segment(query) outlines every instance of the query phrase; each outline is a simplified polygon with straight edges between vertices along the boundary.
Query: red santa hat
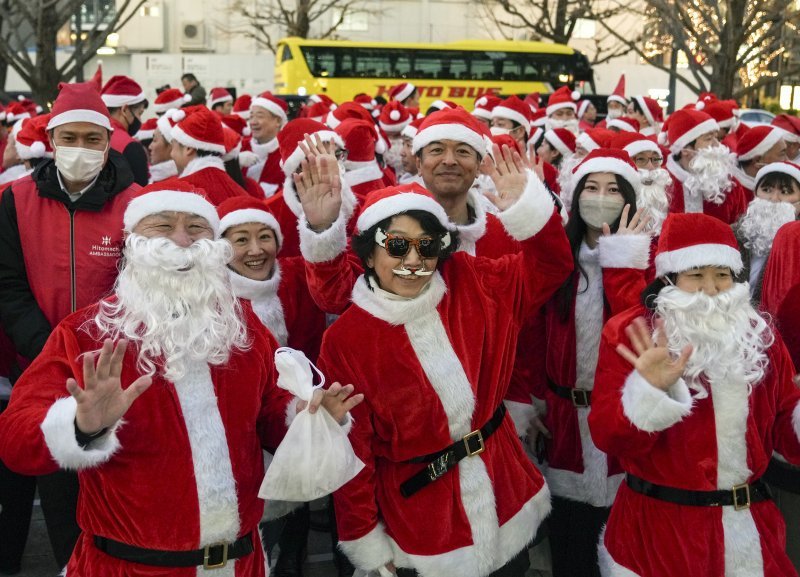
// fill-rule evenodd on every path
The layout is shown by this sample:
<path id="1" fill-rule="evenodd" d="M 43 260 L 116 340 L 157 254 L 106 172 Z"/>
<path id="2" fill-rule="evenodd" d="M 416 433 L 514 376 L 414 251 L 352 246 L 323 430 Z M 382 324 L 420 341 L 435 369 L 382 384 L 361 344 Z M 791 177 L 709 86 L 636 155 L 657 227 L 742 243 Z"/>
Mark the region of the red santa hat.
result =
<path id="1" fill-rule="evenodd" d="M 27 98 L 20 95 L 18 98 L 19 103 L 22 105 L 23 109 L 27 111 L 30 115 L 31 118 L 43 112 L 43 108 L 32 100 Z"/>
<path id="2" fill-rule="evenodd" d="M 638 154 L 647 151 L 661 154 L 661 149 L 655 141 L 640 133 L 636 132 L 621 132 L 616 134 L 611 142 L 611 148 L 623 150 L 632 158 Z"/>
<path id="3" fill-rule="evenodd" d="M 529 105 L 529 106 L 533 112 L 537 112 L 541 107 L 541 97 L 539 92 L 534 92 L 529 94 L 524 98 L 524 102 Z"/>
<path id="4" fill-rule="evenodd" d="M 654 126 L 664 122 L 663 111 L 657 100 L 646 96 L 637 95 L 631 98 L 636 101 L 639 107 L 650 124 Z"/>
<path id="5" fill-rule="evenodd" d="M 370 193 L 366 198 L 356 223 L 357 233 L 362 233 L 382 221 L 393 216 L 413 210 L 419 210 L 427 212 L 434 216 L 443 227 L 449 230 L 455 230 L 455 226 L 450 220 L 442 207 L 427 190 L 418 184 L 413 182 L 407 184 L 389 187 Z"/>
<path id="6" fill-rule="evenodd" d="M 224 235 L 226 231 L 232 227 L 252 223 L 262 224 L 268 227 L 274 232 L 279 250 L 283 243 L 283 237 L 279 223 L 269 210 L 267 201 L 248 196 L 236 196 L 223 201 L 216 209 L 220 220 L 219 224 L 220 236 Z"/>
<path id="7" fill-rule="evenodd" d="M 600 148 L 618 148 L 611 145 L 612 141 L 617 134 L 609 130 L 602 128 L 593 128 L 585 131 L 578 135 L 576 139 L 576 147 L 579 145 L 588 152 Z"/>
<path id="8" fill-rule="evenodd" d="M 606 124 L 607 128 L 616 132 L 638 132 L 640 128 L 640 123 L 635 118 L 624 116 L 612 119 L 607 119 Z"/>
<path id="9" fill-rule="evenodd" d="M 477 151 L 481 159 L 486 153 L 486 141 L 482 124 L 464 109 L 460 108 L 439 111 L 430 115 L 424 119 L 413 139 L 412 150 L 414 154 L 432 142 L 442 140 L 452 140 L 465 143 Z"/>
<path id="10" fill-rule="evenodd" d="M 570 131 L 563 128 L 557 128 L 545 131 L 544 136 L 545 140 L 565 157 L 576 152 L 576 136 Z"/>
<path id="11" fill-rule="evenodd" d="M 100 95 L 93 84 L 85 82 L 86 83 L 62 83 L 59 87 L 59 93 L 53 105 L 49 122 L 47 126 L 48 131 L 68 123 L 77 122 L 86 122 L 98 125 L 110 131 L 112 130 L 109 112 Z"/>
<path id="12" fill-rule="evenodd" d="M 369 111 L 356 102 L 346 102 L 334 109 L 331 109 L 326 118 L 326 123 L 330 128 L 335 129 L 341 122 L 347 118 L 352 118 L 372 121 L 372 117 Z"/>
<path id="13" fill-rule="evenodd" d="M 625 76 L 626 75 L 622 74 L 619 79 L 617 84 L 612 94 L 607 97 L 607 102 L 615 102 L 619 103 L 624 106 L 628 105 L 627 104 L 627 100 L 625 96 Z"/>
<path id="14" fill-rule="evenodd" d="M 401 103 L 411 96 L 416 90 L 415 84 L 409 83 L 401 83 L 391 88 L 390 93 L 389 91 L 390 100 L 395 101 L 401 102 Z"/>
<path id="15" fill-rule="evenodd" d="M 157 95 L 154 104 L 154 112 L 157 114 L 162 114 L 172 109 L 178 109 L 191 100 L 191 96 L 189 94 L 185 94 L 176 88 L 170 88 Z"/>
<path id="16" fill-rule="evenodd" d="M 224 146 L 225 151 L 221 158 L 222 158 L 223 162 L 227 162 L 239 157 L 242 145 L 242 138 L 240 134 L 223 123 L 222 125 Z"/>
<path id="17" fill-rule="evenodd" d="M 406 107 L 402 105 L 399 101 L 393 100 L 387 104 L 382 108 L 378 123 L 385 132 L 391 135 L 400 133 L 412 120 L 411 115 Z"/>
<path id="18" fill-rule="evenodd" d="M 375 159 L 375 146 L 378 140 L 378 135 L 375 130 L 372 122 L 359 119 L 347 119 L 336 127 L 335 132 L 340 136 L 344 143 L 344 147 L 348 152 L 347 161 L 352 162 L 367 162 Z"/>
<path id="19" fill-rule="evenodd" d="M 221 155 L 226 154 L 223 128 L 219 116 L 203 106 L 197 106 L 171 129 L 171 138 L 184 146 Z"/>
<path id="20" fill-rule="evenodd" d="M 15 148 L 20 159 L 27 160 L 41 158 L 53 158 L 53 153 L 46 127 L 49 121 L 50 114 L 46 114 L 32 118 L 24 119 L 21 124 L 21 127 L 15 136 Z"/>
<path id="21" fill-rule="evenodd" d="M 740 162 L 748 161 L 764 155 L 768 151 L 783 138 L 785 132 L 780 129 L 769 125 L 759 125 L 752 128 L 743 135 L 737 142 L 736 149 L 737 157 Z"/>
<path id="22" fill-rule="evenodd" d="M 735 111 L 739 105 L 733 100 L 712 100 L 707 103 L 702 100 L 696 104 L 696 108 L 705 112 L 715 119 L 721 128 L 729 128 L 733 126 L 736 120 Z"/>
<path id="23" fill-rule="evenodd" d="M 590 152 L 573 170 L 573 182 L 578 182 L 588 174 L 601 173 L 613 173 L 626 180 L 638 194 L 641 187 L 641 180 L 637 169 L 627 152 L 617 149 L 599 148 Z"/>
<path id="24" fill-rule="evenodd" d="M 512 95 L 495 106 L 492 111 L 492 119 L 498 118 L 511 120 L 524 127 L 527 135 L 529 135 L 531 130 L 530 115 L 530 108 L 520 99 L 516 95 Z"/>
<path id="25" fill-rule="evenodd" d="M 123 222 L 125 231 L 131 232 L 141 220 L 148 216 L 163 212 L 180 212 L 198 215 L 206 220 L 214 231 L 214 235 L 218 238 L 219 224 L 219 218 L 215 206 L 205 197 L 205 191 L 179 179 L 169 179 L 143 187 L 129 203 L 124 213 Z"/>
<path id="26" fill-rule="evenodd" d="M 771 124 L 783 130 L 787 133 L 784 137 L 789 142 L 800 142 L 800 119 L 795 116 L 783 113 L 776 116 L 773 119 Z"/>
<path id="27" fill-rule="evenodd" d="M 406 137 L 413 139 L 417 135 L 419 128 L 422 124 L 425 118 L 418 118 L 415 119 L 401 131 L 401 136 Z"/>
<path id="28" fill-rule="evenodd" d="M 591 101 L 587 99 L 579 100 L 576 113 L 578 118 L 581 119 L 584 115 L 588 109 L 591 104 Z"/>
<path id="29" fill-rule="evenodd" d="M 729 267 L 735 275 L 742 271 L 742 261 L 737 242 L 731 227 L 718 219 L 701 213 L 670 213 L 665 220 L 659 239 L 655 260 L 656 275 L 660 277 L 672 273 L 679 273 L 695 268 L 707 266 Z"/>
<path id="30" fill-rule="evenodd" d="M 281 119 L 281 124 L 282 126 L 288 122 L 288 115 L 287 117 L 288 106 L 285 100 L 275 97 L 271 92 L 266 91 L 251 99 L 250 111 L 255 107 L 259 107 L 266 110 Z"/>
<path id="31" fill-rule="evenodd" d="M 337 104 L 330 97 L 325 94 L 313 94 L 308 97 L 309 101 L 313 103 L 322 103 L 327 105 L 331 109 L 337 108 Z"/>
<path id="32" fill-rule="evenodd" d="M 550 95 L 546 109 L 547 116 L 551 116 L 555 111 L 565 108 L 570 108 L 576 112 L 577 108 L 576 101 L 580 99 L 580 93 L 576 91 L 572 91 L 568 86 L 562 86 Z"/>
<path id="33" fill-rule="evenodd" d="M 316 103 L 312 103 L 311 106 L 307 106 L 304 111 L 304 117 L 310 118 L 322 123 L 325 123 L 327 116 L 331 112 L 327 104 L 320 102 Z"/>
<path id="34" fill-rule="evenodd" d="M 34 116 L 21 102 L 10 102 L 5 110 L 6 114 L 6 123 L 10 125 L 16 123 L 20 120 L 30 118 Z"/>
<path id="35" fill-rule="evenodd" d="M 6 119 L 6 108 L 0 102 L 0 122 L 4 122 Z"/>
<path id="36" fill-rule="evenodd" d="M 277 136 L 281 154 L 281 164 L 284 174 L 288 176 L 295 172 L 306 157 L 304 151 L 299 147 L 299 143 L 304 141 L 305 135 L 318 135 L 323 142 L 333 142 L 340 148 L 346 148 L 340 136 L 326 126 L 309 118 L 298 118 L 289 122 L 281 130 Z"/>
<path id="37" fill-rule="evenodd" d="M 140 129 L 136 133 L 134 137 L 137 141 L 151 140 L 153 138 L 155 130 L 157 129 L 158 118 L 151 118 L 142 123 Z"/>
<path id="38" fill-rule="evenodd" d="M 134 105 L 142 102 L 146 100 L 145 94 L 140 85 L 131 78 L 123 75 L 115 75 L 108 80 L 101 92 L 101 98 L 107 108 L 119 108 L 125 105 Z"/>
<path id="39" fill-rule="evenodd" d="M 677 154 L 684 148 L 701 136 L 711 132 L 716 132 L 719 128 L 715 120 L 707 114 L 693 108 L 678 110 L 670 116 L 667 131 L 671 154 Z"/>
<path id="40" fill-rule="evenodd" d="M 170 109 L 157 119 L 157 128 L 161 134 L 168 143 L 172 143 L 172 128 L 180 121 L 187 117 L 187 112 L 191 112 L 195 107 L 201 105 L 196 105 L 182 109 Z"/>
<path id="41" fill-rule="evenodd" d="M 502 99 L 492 94 L 490 94 L 481 96 L 474 101 L 474 107 L 472 114 L 477 117 L 487 120 L 491 120 L 491 115 L 494 108 L 503 101 Z"/>
<path id="42" fill-rule="evenodd" d="M 232 112 L 237 115 L 246 120 L 248 120 L 250 116 L 250 109 L 252 102 L 252 96 L 248 94 L 243 94 L 236 98 L 234 103 Z"/>
<path id="43" fill-rule="evenodd" d="M 434 100 L 428 108 L 429 110 L 432 108 L 436 110 L 451 109 L 455 108 L 459 105 L 454 102 L 445 100 Z M 416 113 L 412 113 L 412 116 L 416 117 Z M 410 113 L 414 109 L 409 109 Z"/>
<path id="44" fill-rule="evenodd" d="M 779 173 L 787 175 L 793 178 L 800 186 L 800 165 L 786 161 L 770 163 L 762 167 L 758 172 L 755 178 L 756 188 L 761 180 L 769 174 Z"/>
<path id="45" fill-rule="evenodd" d="M 364 108 L 369 111 L 373 110 L 378 103 L 369 95 L 365 93 L 359 93 L 353 98 L 353 102 L 355 102 L 360 105 Z"/>
<path id="46" fill-rule="evenodd" d="M 217 104 L 228 102 L 233 102 L 233 97 L 228 90 L 223 87 L 215 87 L 210 90 L 207 100 L 207 106 L 210 110 Z"/>
<path id="47" fill-rule="evenodd" d="M 236 132 L 240 136 L 249 136 L 250 130 L 247 124 L 247 121 L 240 116 L 232 113 L 221 117 L 222 123 L 227 127 Z"/>
<path id="48" fill-rule="evenodd" d="M 522 155 L 523 151 L 519 142 L 508 134 L 500 134 L 496 135 L 492 135 L 491 138 L 492 143 L 498 146 L 502 150 L 502 146 L 507 146 L 510 150 L 515 151 Z M 488 152 L 494 158 L 493 149 L 489 149 Z"/>

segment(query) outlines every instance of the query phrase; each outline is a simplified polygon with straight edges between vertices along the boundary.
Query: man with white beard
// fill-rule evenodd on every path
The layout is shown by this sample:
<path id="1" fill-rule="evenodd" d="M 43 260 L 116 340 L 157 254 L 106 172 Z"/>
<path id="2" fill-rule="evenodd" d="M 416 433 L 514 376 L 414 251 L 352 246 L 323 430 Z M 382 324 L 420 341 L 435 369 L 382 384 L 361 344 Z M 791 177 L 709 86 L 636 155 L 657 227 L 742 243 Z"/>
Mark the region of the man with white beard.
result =
<path id="1" fill-rule="evenodd" d="M 792 464 L 800 464 L 800 389 L 793 382 L 794 368 L 784 344 L 750 303 L 747 284 L 734 281 L 743 266 L 731 228 L 703 214 L 672 214 L 665 221 L 656 256 L 657 281 L 645 292 L 645 306 L 633 308 L 609 320 L 603 332 L 589 424 L 594 442 L 602 450 L 619 458 L 626 474 L 599 545 L 600 568 L 603 576 L 784 577 L 796 574 L 786 554 L 784 523 L 761 478 L 775 449 Z"/>
<path id="2" fill-rule="evenodd" d="M 257 493 L 264 474 L 262 448 L 278 446 L 289 422 L 302 405 L 277 386 L 273 358 L 277 344 L 252 311 L 233 296 L 226 266 L 233 254 L 229 242 L 218 239 L 219 219 L 213 206 L 190 184 L 172 181 L 168 186 L 151 184 L 125 209 L 125 260 L 112 295 L 67 317 L 55 329 L 41 353 L 17 383 L 8 408 L 0 418 L 0 457 L 10 468 L 37 475 L 63 468 L 78 470 L 81 487 L 78 518 L 82 533 L 66 569 L 66 575 L 88 577 L 115 575 L 162 576 L 168 574 L 191 575 L 212 567 L 217 577 L 264 576 L 265 564 L 257 529 L 264 506 Z M 321 403 L 340 423 L 363 396 L 351 395 L 353 387 L 334 384 L 326 391 L 316 393 L 309 410 L 314 413 Z"/>
<path id="3" fill-rule="evenodd" d="M 744 265 L 744 277 L 749 280 L 751 293 L 755 302 L 760 302 L 764 268 L 776 234 L 783 225 L 796 220 L 800 209 L 800 166 L 787 162 L 774 162 L 761 168 L 755 178 L 755 197 L 749 204 L 746 212 L 733 227 L 740 247 Z"/>
<path id="4" fill-rule="evenodd" d="M 579 121 L 577 115 L 577 102 L 581 96 L 579 92 L 570 90 L 568 86 L 563 86 L 549 95 L 546 111 L 546 129 L 564 128 L 577 135 L 579 131 Z"/>
<path id="5" fill-rule="evenodd" d="M 728 224 L 735 222 L 745 211 L 747 202 L 744 190 L 731 178 L 735 166 L 733 156 L 728 148 L 720 144 L 716 137 L 718 126 L 712 117 L 698 110 L 683 109 L 676 112 L 669 118 L 667 135 L 669 143 L 670 155 L 667 162 L 667 169 L 673 177 L 674 189 L 670 208 L 670 212 L 704 213 L 717 218 Z"/>

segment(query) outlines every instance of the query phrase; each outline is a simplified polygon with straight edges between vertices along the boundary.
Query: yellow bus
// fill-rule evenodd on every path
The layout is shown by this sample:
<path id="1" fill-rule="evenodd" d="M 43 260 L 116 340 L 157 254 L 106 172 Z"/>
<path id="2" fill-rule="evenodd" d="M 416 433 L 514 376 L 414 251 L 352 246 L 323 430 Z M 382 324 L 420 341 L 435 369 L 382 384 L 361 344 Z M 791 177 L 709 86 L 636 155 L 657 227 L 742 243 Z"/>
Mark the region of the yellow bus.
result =
<path id="1" fill-rule="evenodd" d="M 538 92 L 545 94 L 564 84 L 569 84 L 588 94 L 594 93 L 593 74 L 587 58 L 581 53 L 565 45 L 539 42 L 472 40 L 441 44 L 362 42 L 318 40 L 289 37 L 280 41 L 277 48 L 275 70 L 275 93 L 281 95 L 325 93 L 337 103 L 349 100 L 359 93 L 388 97 L 389 90 L 400 82 L 412 82 L 419 90 L 421 111 L 425 111 L 432 102 L 439 99 L 453 101 L 470 110 L 476 98 L 489 93 L 505 95 Z"/>

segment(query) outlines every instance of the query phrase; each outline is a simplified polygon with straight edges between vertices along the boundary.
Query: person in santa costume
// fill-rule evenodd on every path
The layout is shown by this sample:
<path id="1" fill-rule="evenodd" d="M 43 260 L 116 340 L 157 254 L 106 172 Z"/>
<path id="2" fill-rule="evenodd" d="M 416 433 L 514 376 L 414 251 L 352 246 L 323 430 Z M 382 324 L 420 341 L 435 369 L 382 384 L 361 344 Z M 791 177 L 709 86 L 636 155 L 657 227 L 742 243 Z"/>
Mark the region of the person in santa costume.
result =
<path id="1" fill-rule="evenodd" d="M 603 576 L 648 577 L 671 576 L 784 577 L 797 575 L 785 552 L 785 526 L 761 479 L 775 450 L 791 463 L 800 465 L 800 390 L 793 382 L 794 368 L 786 348 L 765 319 L 750 305 L 748 288 L 735 280 L 743 266 L 731 227 L 704 214 L 671 214 L 664 223 L 656 258 L 658 279 L 643 295 L 643 303 L 610 320 L 603 332 L 589 426 L 596 446 L 619 459 L 626 473 L 598 548 Z"/>
<path id="2" fill-rule="evenodd" d="M 789 161 L 797 164 L 800 159 L 800 118 L 787 114 L 778 114 L 772 121 L 772 125 L 784 130 L 784 139 L 787 145 L 786 155 Z"/>
<path id="3" fill-rule="evenodd" d="M 281 158 L 277 136 L 282 127 L 288 122 L 287 112 L 289 107 L 284 100 L 276 97 L 268 91 L 252 98 L 248 123 L 252 137 L 243 144 L 242 151 L 251 151 L 257 155 L 258 161 L 245 170 L 245 175 L 259 182 L 266 198 L 278 193 L 284 180 L 280 164 Z"/>
<path id="4" fill-rule="evenodd" d="M 615 119 L 608 120 L 606 123 L 606 129 L 613 131 L 614 133 L 625 132 L 639 132 L 639 128 L 640 126 L 639 121 L 632 117 L 628 116 L 622 116 Z"/>
<path id="5" fill-rule="evenodd" d="M 637 121 L 639 126 L 637 130 L 646 136 L 653 137 L 658 135 L 664 121 L 663 110 L 657 100 L 650 97 L 638 95 L 632 97 L 627 110 L 627 115 Z"/>
<path id="6" fill-rule="evenodd" d="M 580 132 L 593 128 L 597 119 L 597 109 L 591 101 L 587 99 L 585 99 L 578 102 L 576 114 L 579 120 L 579 128 Z"/>
<path id="7" fill-rule="evenodd" d="M 607 98 L 607 112 L 605 120 L 597 126 L 601 128 L 605 128 L 605 121 L 618 118 L 624 115 L 628 109 L 628 101 L 625 95 L 625 75 L 622 73 L 614 90 Z"/>
<path id="8" fill-rule="evenodd" d="M 539 472 L 526 460 L 502 401 L 513 367 L 517 330 L 530 314 L 565 277 L 569 269 L 567 242 L 550 194 L 532 172 L 526 170 L 519 155 L 506 148 L 493 170 L 500 221 L 522 246 L 521 252 L 502 259 L 476 258 L 458 250 L 459 233 L 443 208 L 429 192 L 413 183 L 373 192 L 361 209 L 352 245 L 365 270 L 352 289 L 353 305 L 326 331 L 319 363 L 330 375 L 356 377 L 374 401 L 355 416 L 356 424 L 351 434 L 354 450 L 367 467 L 353 480 L 334 494 L 341 547 L 356 567 L 365 570 L 387 569 L 399 575 L 483 577 L 489 575 L 523 575 L 528 566 L 527 547 L 549 509 L 549 494 Z M 306 225 L 315 228 L 339 210 L 340 201 L 324 170 L 317 177 L 312 171 L 296 180 L 302 197 L 314 197 L 320 210 L 305 212 Z M 335 223 L 328 229 L 329 241 L 312 245 L 317 260 L 344 267 L 348 258 L 345 228 Z"/>
<path id="9" fill-rule="evenodd" d="M 214 87 L 209 92 L 206 105 L 211 111 L 216 113 L 221 117 L 232 113 L 234 100 L 233 97 L 228 90 L 223 87 Z"/>
<path id="10" fill-rule="evenodd" d="M 177 122 L 172 119 L 172 112 L 168 111 L 158 118 L 151 143 L 148 148 L 150 157 L 149 178 L 151 184 L 165 180 L 169 178 L 178 176 L 179 172 L 176 164 L 171 155 L 172 141 L 171 132 L 172 128 Z M 185 109 L 183 113 L 185 116 Z"/>
<path id="11" fill-rule="evenodd" d="M 396 177 L 402 173 L 402 163 L 401 159 L 402 141 L 402 131 L 413 119 L 408 109 L 399 102 L 395 101 L 391 101 L 382 108 L 378 121 L 378 126 L 386 133 L 388 140 L 388 148 L 382 153 L 384 162 L 394 173 Z"/>
<path id="12" fill-rule="evenodd" d="M 797 220 L 800 209 L 800 166 L 787 162 L 775 162 L 762 167 L 754 179 L 755 185 L 755 197 L 748 205 L 746 213 L 732 226 L 738 241 L 743 263 L 741 279 L 749 281 L 751 294 L 756 305 L 760 302 L 762 293 L 762 281 L 766 263 L 778 230 L 787 223 Z"/>
<path id="13" fill-rule="evenodd" d="M 752 201 L 755 196 L 756 185 L 755 178 L 760 169 L 768 164 L 787 160 L 787 145 L 784 138 L 785 132 L 777 127 L 769 126 L 755 126 L 749 130 L 738 140 L 736 149 L 737 165 L 734 169 L 734 178 L 744 191 L 748 202 Z"/>
<path id="14" fill-rule="evenodd" d="M 153 108 L 157 117 L 161 117 L 170 110 L 177 109 L 191 101 L 191 96 L 182 92 L 176 88 L 168 88 L 157 95 L 153 103 Z"/>
<path id="15" fill-rule="evenodd" d="M 471 113 L 474 116 L 488 127 L 490 127 L 492 123 L 492 110 L 504 100 L 493 94 L 486 94 L 475 99 L 473 109 Z M 529 106 L 527 110 L 531 110 Z"/>
<path id="16" fill-rule="evenodd" d="M 144 147 L 149 165 L 150 162 L 149 151 L 149 145 L 151 144 L 157 125 L 157 118 L 151 118 L 143 122 L 141 126 L 134 136 L 134 138 Z"/>
<path id="17" fill-rule="evenodd" d="M 416 135 L 424 119 L 415 119 L 404 128 L 401 132 L 402 140 L 401 159 L 402 171 L 397 180 L 399 184 L 406 184 L 412 181 L 424 186 L 422 179 L 418 172 L 416 157 L 412 151 L 413 139 Z"/>
<path id="18" fill-rule="evenodd" d="M 2 157 L 2 173 L 0 173 L 0 186 L 5 186 L 30 173 L 23 160 L 18 154 L 16 146 L 16 140 L 17 136 L 27 122 L 31 121 L 32 117 L 27 117 L 16 121 L 9 132 L 6 140 L 7 144 L 3 150 Z"/>
<path id="19" fill-rule="evenodd" d="M 529 106 L 516 96 L 512 95 L 493 107 L 491 114 L 491 126 L 490 130 L 492 135 L 497 135 L 506 134 L 511 136 L 514 140 L 518 142 L 522 150 L 526 150 L 528 140 L 531 132 L 530 115 L 530 110 Z"/>
<path id="20" fill-rule="evenodd" d="M 252 311 L 232 294 L 226 264 L 233 252 L 227 240 L 217 240 L 219 221 L 216 211 L 196 187 L 176 181 L 144 188 L 125 210 L 125 261 L 112 295 L 67 317 L 55 329 L 43 351 L 17 383 L 10 405 L 0 418 L 0 456 L 10 468 L 31 474 L 43 474 L 61 467 L 78 471 L 81 489 L 78 517 L 83 532 L 66 569 L 66 575 L 195 575 L 202 566 L 220 576 L 265 576 L 264 558 L 256 530 L 264 505 L 257 495 L 264 471 L 261 447 L 277 447 L 294 412 L 304 407 L 277 386 L 273 358 L 277 344 Z M 353 387 L 334 384 L 326 391 L 316 391 L 311 409 L 323 405 L 339 423 L 362 397 L 351 395 Z"/>
<path id="21" fill-rule="evenodd" d="M 548 101 L 546 109 L 546 129 L 564 128 L 577 135 L 579 131 L 579 122 L 577 116 L 577 106 L 576 102 L 580 99 L 580 93 L 572 90 L 567 86 L 562 86 L 550 95 Z"/>
<path id="22" fill-rule="evenodd" d="M 405 82 L 394 86 L 389 90 L 390 102 L 397 102 L 405 107 L 419 108 L 419 92 L 417 88 L 413 83 Z"/>
<path id="23" fill-rule="evenodd" d="M 785 343 L 795 367 L 800 366 L 800 269 L 797 265 L 800 261 L 800 223 L 795 222 L 782 226 L 776 235 L 763 277 L 761 309 L 771 316 Z M 769 484 L 776 504 L 780 509 L 786 523 L 786 540 L 787 552 L 796 570 L 800 571 L 800 467 L 789 464 L 780 453 L 776 451 L 765 474 L 765 478 Z"/>
<path id="24" fill-rule="evenodd" d="M 378 134 L 372 121 L 361 120 L 349 118 L 337 125 L 335 131 L 342 139 L 347 155 L 343 162 L 345 170 L 344 179 L 360 202 L 372 191 L 383 188 L 389 184 L 384 179 L 384 173 L 375 158 L 375 147 L 378 141 Z"/>
<path id="25" fill-rule="evenodd" d="M 716 137 L 718 127 L 713 118 L 701 111 L 692 108 L 679 110 L 671 115 L 668 122 L 667 135 L 670 154 L 667 161 L 667 168 L 673 178 L 674 190 L 670 212 L 704 213 L 715 217 L 731 225 L 745 212 L 747 204 L 745 193 L 732 177 L 734 162 L 729 149 L 719 143 Z"/>
<path id="26" fill-rule="evenodd" d="M 108 110 L 112 121 L 113 131 L 111 141 L 111 148 L 121 153 L 130 166 L 136 183 L 144 187 L 148 182 L 148 165 L 147 156 L 143 146 L 133 137 L 138 131 L 141 126 L 141 117 L 148 106 L 148 102 L 141 86 L 132 79 L 126 76 L 117 75 L 110 78 L 101 91 L 101 97 Z"/>
<path id="27" fill-rule="evenodd" d="M 649 262 L 650 236 L 642 232 L 646 222 L 637 211 L 636 199 L 640 183 L 638 172 L 625 151 L 598 149 L 590 152 L 575 169 L 574 179 L 576 183 L 571 212 L 565 230 L 570 242 L 574 271 L 544 307 L 544 339 L 532 345 L 536 351 L 546 351 L 545 355 L 534 355 L 527 351 L 527 361 L 533 364 L 527 384 L 527 403 L 531 404 L 531 396 L 544 402 L 530 406 L 533 414 L 523 432 L 531 454 L 536 456 L 554 497 L 549 537 L 554 577 L 597 576 L 596 542 L 622 477 L 619 465 L 595 447 L 589 434 L 587 420 L 593 405 L 592 391 L 602 326 L 609 317 L 635 304 L 638 293 L 646 286 L 645 271 Z M 525 395 L 515 395 L 514 400 L 524 402 Z M 545 356 L 543 366 L 538 356 Z"/>
<path id="28" fill-rule="evenodd" d="M 224 128 L 218 115 L 203 106 L 198 106 L 187 113 L 187 109 L 176 111 L 171 116 L 178 123 L 171 128 L 172 147 L 171 156 L 175 162 L 180 175 L 180 179 L 206 191 L 207 197 L 216 207 L 230 197 L 248 196 L 248 192 L 228 175 L 222 157 L 226 154 Z"/>

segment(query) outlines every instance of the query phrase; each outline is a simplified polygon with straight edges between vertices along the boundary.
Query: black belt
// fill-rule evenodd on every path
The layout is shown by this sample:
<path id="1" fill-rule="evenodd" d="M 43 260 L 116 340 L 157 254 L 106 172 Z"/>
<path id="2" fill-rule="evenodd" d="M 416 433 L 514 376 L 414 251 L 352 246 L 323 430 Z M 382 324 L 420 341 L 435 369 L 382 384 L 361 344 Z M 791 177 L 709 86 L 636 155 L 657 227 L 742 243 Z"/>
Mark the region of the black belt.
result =
<path id="1" fill-rule="evenodd" d="M 100 536 L 93 537 L 95 547 L 108 555 L 122 560 L 151 566 L 166 567 L 186 567 L 201 566 L 205 569 L 217 569 L 226 566 L 228 560 L 236 559 L 247 556 L 254 551 L 252 533 L 248 533 L 232 543 L 220 543 L 207 546 L 201 549 L 188 551 L 168 551 L 142 548 L 130 545 Z"/>
<path id="2" fill-rule="evenodd" d="M 759 479 L 750 484 L 745 483 L 733 487 L 729 490 L 704 491 L 683 489 L 658 485 L 647 481 L 628 473 L 626 477 L 626 482 L 629 488 L 638 493 L 661 500 L 681 505 L 692 506 L 732 506 L 737 510 L 748 509 L 751 503 L 772 499 L 764 480 Z"/>
<path id="3" fill-rule="evenodd" d="M 411 459 L 407 462 L 414 463 L 429 463 L 426 467 L 402 483 L 400 487 L 401 494 L 407 498 L 411 496 L 432 482 L 440 478 L 455 466 L 462 459 L 482 453 L 485 449 L 485 442 L 501 425 L 506 413 L 505 405 L 501 403 L 492 416 L 481 429 L 473 431 L 443 450 Z"/>
<path id="4" fill-rule="evenodd" d="M 560 397 L 571 401 L 576 408 L 585 408 L 590 406 L 592 391 L 587 389 L 566 387 L 559 385 L 548 379 L 548 385 L 552 392 Z"/>
<path id="5" fill-rule="evenodd" d="M 795 494 L 800 494 L 800 468 L 796 467 L 773 458 L 771 460 L 766 472 L 763 477 L 770 486 Z"/>

